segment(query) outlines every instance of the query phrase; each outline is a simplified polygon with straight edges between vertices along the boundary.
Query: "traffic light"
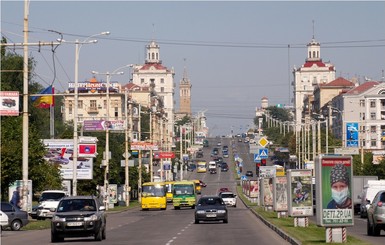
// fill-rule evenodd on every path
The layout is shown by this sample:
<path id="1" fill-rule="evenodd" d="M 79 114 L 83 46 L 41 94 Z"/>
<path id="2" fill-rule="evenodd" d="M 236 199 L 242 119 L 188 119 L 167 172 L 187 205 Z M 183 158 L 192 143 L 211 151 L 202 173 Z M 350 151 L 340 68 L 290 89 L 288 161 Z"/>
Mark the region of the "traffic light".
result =
<path id="1" fill-rule="evenodd" d="M 266 159 L 261 159 L 261 164 L 262 166 L 266 166 Z"/>
<path id="2" fill-rule="evenodd" d="M 261 165 L 260 163 L 256 163 L 256 176 L 259 177 L 259 169 Z"/>

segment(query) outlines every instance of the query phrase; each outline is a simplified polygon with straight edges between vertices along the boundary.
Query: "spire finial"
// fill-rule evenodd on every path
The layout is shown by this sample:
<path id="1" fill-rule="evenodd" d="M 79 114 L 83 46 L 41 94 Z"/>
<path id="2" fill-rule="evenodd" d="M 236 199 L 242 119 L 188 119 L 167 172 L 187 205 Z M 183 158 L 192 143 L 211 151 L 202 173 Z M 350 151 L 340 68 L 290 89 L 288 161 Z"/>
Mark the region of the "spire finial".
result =
<path id="1" fill-rule="evenodd" d="M 315 37 L 315 33 L 314 35 L 315 31 L 315 27 L 314 26 L 315 22 L 316 21 L 312 20 L 312 24 L 313 34 L 312 38 L 314 39 Z"/>
<path id="2" fill-rule="evenodd" d="M 184 60 L 184 69 L 183 76 L 183 80 L 186 80 L 187 79 L 187 75 L 186 62 L 186 58 L 182 59 Z"/>
<path id="3" fill-rule="evenodd" d="M 153 34 L 152 41 L 155 41 L 155 25 L 156 24 L 152 23 L 153 30 Z"/>

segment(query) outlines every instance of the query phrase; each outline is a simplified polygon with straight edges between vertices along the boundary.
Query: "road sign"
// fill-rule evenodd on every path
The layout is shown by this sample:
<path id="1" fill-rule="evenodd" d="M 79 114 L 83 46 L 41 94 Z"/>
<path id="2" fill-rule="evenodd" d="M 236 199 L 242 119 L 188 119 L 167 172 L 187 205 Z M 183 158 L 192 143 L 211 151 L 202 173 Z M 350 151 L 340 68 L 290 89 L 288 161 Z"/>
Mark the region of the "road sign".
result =
<path id="1" fill-rule="evenodd" d="M 122 154 L 123 158 L 129 158 L 131 157 L 131 155 L 128 151 L 127 153 L 127 157 L 126 157 L 126 153 L 123 153 L 123 156 Z"/>
<path id="2" fill-rule="evenodd" d="M 359 150 L 360 149 L 351 147 L 348 147 L 344 148 L 335 148 L 334 152 L 335 154 L 350 155 L 357 155 L 359 154 Z"/>
<path id="3" fill-rule="evenodd" d="M 254 162 L 257 162 L 261 160 L 261 158 L 259 154 L 254 154 Z"/>
<path id="4" fill-rule="evenodd" d="M 268 149 L 266 148 L 261 148 L 263 149 L 259 149 L 259 155 L 261 159 L 267 159 L 268 157 Z"/>
<path id="5" fill-rule="evenodd" d="M 262 147 L 266 147 L 266 145 L 270 142 L 264 137 L 263 137 L 258 141 L 259 145 L 261 145 Z"/>

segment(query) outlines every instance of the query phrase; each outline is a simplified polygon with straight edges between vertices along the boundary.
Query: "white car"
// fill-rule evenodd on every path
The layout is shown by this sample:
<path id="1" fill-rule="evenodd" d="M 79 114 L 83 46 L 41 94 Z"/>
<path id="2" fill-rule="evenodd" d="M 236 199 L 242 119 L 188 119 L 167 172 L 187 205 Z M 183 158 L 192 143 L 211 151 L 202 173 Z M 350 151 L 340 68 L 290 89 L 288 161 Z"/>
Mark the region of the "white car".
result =
<path id="1" fill-rule="evenodd" d="M 9 221 L 8 218 L 7 214 L 6 214 L 2 211 L 0 209 L 0 223 L 1 229 L 3 226 L 7 226 Z"/>
<path id="2" fill-rule="evenodd" d="M 221 192 L 219 196 L 223 199 L 224 203 L 228 206 L 236 207 L 237 201 L 237 195 L 236 195 L 231 192 Z"/>

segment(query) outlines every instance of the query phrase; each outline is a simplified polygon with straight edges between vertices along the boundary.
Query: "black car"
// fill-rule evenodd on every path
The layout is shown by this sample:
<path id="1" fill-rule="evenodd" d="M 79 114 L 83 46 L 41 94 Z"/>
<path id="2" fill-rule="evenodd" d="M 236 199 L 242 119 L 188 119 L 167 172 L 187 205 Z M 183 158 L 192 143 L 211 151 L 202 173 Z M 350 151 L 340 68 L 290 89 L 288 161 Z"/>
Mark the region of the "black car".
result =
<path id="1" fill-rule="evenodd" d="M 17 231 L 21 229 L 22 227 L 27 225 L 29 222 L 28 218 L 28 214 L 27 212 L 22 210 L 10 203 L 5 202 L 1 202 L 1 211 L 3 211 L 8 217 L 8 225 L 13 231 Z"/>
<path id="2" fill-rule="evenodd" d="M 209 173 L 212 174 L 216 174 L 217 172 L 218 171 L 214 168 L 210 169 L 209 168 Z"/>
<path id="3" fill-rule="evenodd" d="M 247 173 L 245 175 L 249 177 L 253 177 L 253 172 L 249 170 L 245 172 Z"/>
<path id="4" fill-rule="evenodd" d="M 51 242 L 58 242 L 63 241 L 65 237 L 81 237 L 94 236 L 95 241 L 100 241 L 106 238 L 106 220 L 105 207 L 101 205 L 101 204 L 97 198 L 93 196 L 73 196 L 71 197 L 64 197 L 59 203 L 51 222 Z"/>
<path id="5" fill-rule="evenodd" d="M 222 163 L 221 168 L 221 172 L 227 172 L 229 168 L 228 167 L 227 163 Z"/>
<path id="6" fill-rule="evenodd" d="M 196 206 L 195 211 L 195 224 L 197 224 L 201 221 L 223 221 L 223 223 L 228 223 L 228 213 L 226 205 L 222 198 L 218 196 L 205 196 L 200 198 Z"/>

